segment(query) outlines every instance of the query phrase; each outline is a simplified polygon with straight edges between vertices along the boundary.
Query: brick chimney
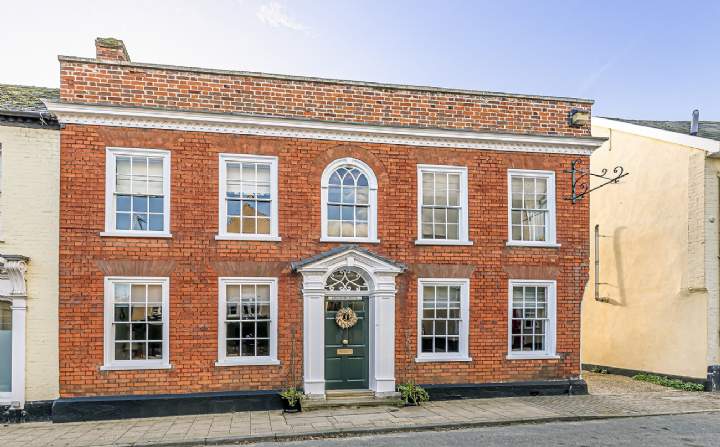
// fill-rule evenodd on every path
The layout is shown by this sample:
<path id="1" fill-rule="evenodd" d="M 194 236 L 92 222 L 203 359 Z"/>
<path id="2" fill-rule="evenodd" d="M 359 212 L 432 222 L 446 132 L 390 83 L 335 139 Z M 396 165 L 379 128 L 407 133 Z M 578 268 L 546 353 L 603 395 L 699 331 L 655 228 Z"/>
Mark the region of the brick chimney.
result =
<path id="1" fill-rule="evenodd" d="M 95 39 L 96 53 L 96 57 L 98 60 L 121 61 L 130 62 L 130 57 L 122 40 L 111 38 L 103 38 L 99 37 Z"/>

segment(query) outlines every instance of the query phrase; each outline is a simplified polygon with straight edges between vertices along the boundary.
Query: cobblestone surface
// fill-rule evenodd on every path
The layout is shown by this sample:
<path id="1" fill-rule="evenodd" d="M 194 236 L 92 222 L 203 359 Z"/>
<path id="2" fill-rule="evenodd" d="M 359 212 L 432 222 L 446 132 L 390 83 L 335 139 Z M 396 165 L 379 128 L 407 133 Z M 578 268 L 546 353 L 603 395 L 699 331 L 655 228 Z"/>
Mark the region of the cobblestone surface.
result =
<path id="1" fill-rule="evenodd" d="M 422 406 L 401 408 L 389 407 L 317 411 L 294 414 L 284 414 L 280 411 L 265 411 L 208 415 L 203 415 L 60 424 L 44 423 L 13 424 L 0 427 L 0 446 L 133 446 L 169 443 L 219 443 L 225 441 L 285 439 L 289 436 L 317 435 L 324 436 L 339 432 L 399 431 L 427 428 L 474 426 L 502 423 L 687 413 L 707 411 L 720 411 L 720 396 L 709 393 L 692 393 L 670 390 L 666 388 L 638 391 L 624 378 L 605 376 L 600 380 L 587 376 L 591 390 L 599 390 L 600 394 L 581 396 L 550 396 L 444 401 L 430 402 Z"/>

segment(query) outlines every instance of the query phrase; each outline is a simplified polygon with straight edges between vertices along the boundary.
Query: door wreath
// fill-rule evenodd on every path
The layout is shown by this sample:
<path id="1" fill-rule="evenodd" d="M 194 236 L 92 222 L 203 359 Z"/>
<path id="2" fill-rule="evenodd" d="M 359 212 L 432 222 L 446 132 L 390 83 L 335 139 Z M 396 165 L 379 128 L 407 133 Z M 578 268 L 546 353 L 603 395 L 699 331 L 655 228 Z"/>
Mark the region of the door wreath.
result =
<path id="1" fill-rule="evenodd" d="M 347 307 L 343 307 L 337 311 L 335 319 L 336 323 L 340 328 L 344 329 L 348 329 L 352 327 L 357 323 L 358 319 L 356 314 L 351 308 Z"/>

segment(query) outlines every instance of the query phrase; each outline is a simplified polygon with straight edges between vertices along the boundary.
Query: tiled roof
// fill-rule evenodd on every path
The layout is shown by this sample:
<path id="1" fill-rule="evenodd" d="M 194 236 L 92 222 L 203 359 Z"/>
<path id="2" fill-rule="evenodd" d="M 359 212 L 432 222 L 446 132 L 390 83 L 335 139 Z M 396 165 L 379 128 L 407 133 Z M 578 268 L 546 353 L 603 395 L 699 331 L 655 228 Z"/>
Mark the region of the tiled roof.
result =
<path id="1" fill-rule="evenodd" d="M 46 108 L 40 99 L 47 99 L 55 101 L 59 101 L 59 89 L 51 88 L 4 84 L 0 84 L 0 111 L 7 112 L 46 112 Z"/>
<path id="2" fill-rule="evenodd" d="M 666 121 L 644 120 L 636 120 L 617 118 L 613 118 L 607 117 L 607 119 L 648 127 L 654 128 L 682 134 L 689 135 L 690 129 L 690 121 Z M 698 137 L 720 141 L 720 121 L 699 121 Z"/>

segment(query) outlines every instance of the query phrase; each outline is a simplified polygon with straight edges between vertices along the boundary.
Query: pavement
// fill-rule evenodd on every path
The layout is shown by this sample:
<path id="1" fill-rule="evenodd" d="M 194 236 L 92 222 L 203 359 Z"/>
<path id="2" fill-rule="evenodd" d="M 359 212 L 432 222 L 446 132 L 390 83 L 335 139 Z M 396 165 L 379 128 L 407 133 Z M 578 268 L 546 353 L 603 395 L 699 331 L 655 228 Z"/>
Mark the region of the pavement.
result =
<path id="1" fill-rule="evenodd" d="M 235 413 L 56 424 L 44 422 L 5 425 L 0 427 L 0 446 L 146 446 L 215 445 L 251 442 L 264 442 L 387 434 L 403 432 L 472 429 L 480 427 L 498 427 L 513 424 L 582 421 L 649 416 L 720 412 L 720 396 L 714 393 L 682 392 L 617 376 L 584 373 L 591 394 L 582 396 L 549 396 L 477 399 L 429 402 L 417 407 L 383 407 L 316 411 L 288 414 L 277 411 L 264 411 Z"/>

